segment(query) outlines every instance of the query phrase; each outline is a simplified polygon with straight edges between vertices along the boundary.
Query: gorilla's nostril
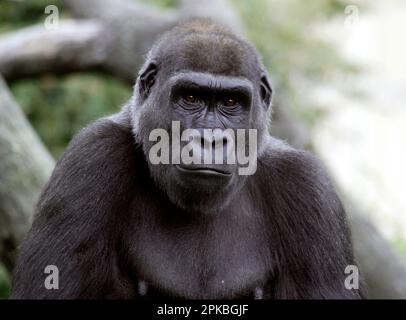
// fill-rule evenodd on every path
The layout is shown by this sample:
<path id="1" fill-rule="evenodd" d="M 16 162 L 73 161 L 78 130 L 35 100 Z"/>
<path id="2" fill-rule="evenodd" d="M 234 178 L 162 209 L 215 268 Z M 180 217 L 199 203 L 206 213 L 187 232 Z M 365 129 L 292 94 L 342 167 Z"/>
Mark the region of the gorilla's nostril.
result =
<path id="1" fill-rule="evenodd" d="M 204 137 L 200 137 L 200 144 L 202 149 L 204 149 L 205 146 Z"/>
<path id="2" fill-rule="evenodd" d="M 216 140 L 216 139 L 212 141 L 212 148 L 215 149 L 216 147 L 220 147 L 223 146 L 223 147 L 227 145 L 227 141 L 228 141 L 227 137 L 223 137 L 221 141 L 220 139 Z"/>
<path id="3" fill-rule="evenodd" d="M 215 148 L 220 146 L 223 145 L 221 146 L 225 146 L 227 145 L 227 141 L 228 141 L 227 137 L 223 137 L 222 140 L 218 139 L 219 140 L 214 139 L 211 144 L 212 148 L 215 149 Z"/>

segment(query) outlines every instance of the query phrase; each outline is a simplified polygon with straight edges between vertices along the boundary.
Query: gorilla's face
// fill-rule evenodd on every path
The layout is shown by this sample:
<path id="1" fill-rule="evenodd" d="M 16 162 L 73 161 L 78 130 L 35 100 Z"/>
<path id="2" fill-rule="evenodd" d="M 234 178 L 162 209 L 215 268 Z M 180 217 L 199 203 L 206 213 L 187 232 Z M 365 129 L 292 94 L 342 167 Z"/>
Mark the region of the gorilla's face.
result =
<path id="1" fill-rule="evenodd" d="M 207 34 L 194 33 L 185 35 L 170 35 L 151 51 L 149 60 L 139 78 L 137 86 L 141 106 L 136 106 L 135 116 L 137 123 L 136 133 L 141 140 L 151 173 L 154 179 L 174 203 L 189 211 L 204 212 L 215 212 L 224 207 L 243 185 L 247 177 L 239 172 L 240 167 L 238 151 L 248 152 L 248 143 L 258 143 L 248 138 L 248 129 L 256 129 L 259 145 L 267 127 L 264 121 L 270 101 L 271 90 L 263 72 L 255 51 L 246 43 L 229 35 Z M 159 151 L 168 154 L 169 164 L 164 164 L 151 160 L 151 155 L 156 149 L 157 142 L 164 149 L 167 141 L 168 150 Z M 159 128 L 168 133 L 169 140 L 154 136 L 151 132 Z M 243 133 L 244 139 L 238 142 L 238 130 Z"/>

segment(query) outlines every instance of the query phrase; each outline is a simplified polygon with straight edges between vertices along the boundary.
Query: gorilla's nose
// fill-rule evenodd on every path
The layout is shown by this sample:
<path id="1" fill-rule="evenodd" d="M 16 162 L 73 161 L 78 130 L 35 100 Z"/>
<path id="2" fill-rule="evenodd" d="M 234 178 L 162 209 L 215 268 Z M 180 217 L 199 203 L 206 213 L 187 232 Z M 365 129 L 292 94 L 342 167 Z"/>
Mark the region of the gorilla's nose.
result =
<path id="1" fill-rule="evenodd" d="M 223 146 L 226 147 L 228 141 L 227 137 L 222 136 L 218 135 L 204 135 L 204 134 L 200 136 L 200 147 L 203 149 L 214 150 L 219 147 Z M 199 142 L 199 136 L 197 139 L 198 139 Z"/>
<path id="2" fill-rule="evenodd" d="M 224 131 L 220 129 L 198 129 L 195 134 L 190 137 L 190 146 L 193 152 L 193 155 L 196 155 L 195 163 L 199 163 L 198 159 L 200 158 L 200 162 L 206 164 L 227 165 L 227 163 L 234 164 L 226 159 L 231 160 L 231 155 L 235 152 L 233 147 L 234 143 L 233 135 L 228 132 Z"/>

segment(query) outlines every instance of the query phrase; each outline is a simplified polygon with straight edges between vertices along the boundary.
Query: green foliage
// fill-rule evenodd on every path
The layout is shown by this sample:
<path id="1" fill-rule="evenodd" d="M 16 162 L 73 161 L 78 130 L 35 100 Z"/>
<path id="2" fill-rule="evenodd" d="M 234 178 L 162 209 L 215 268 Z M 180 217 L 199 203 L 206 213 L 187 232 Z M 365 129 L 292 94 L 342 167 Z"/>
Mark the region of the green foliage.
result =
<path id="1" fill-rule="evenodd" d="M 30 25 L 36 23 L 45 19 L 45 15 L 44 11 L 46 6 L 51 5 L 56 5 L 60 10 L 61 15 L 63 7 L 60 0 L 41 0 L 19 1 L 11 1 L 1 0 L 0 11 L 0 32 L 4 32 L 13 29 L 21 27 Z"/>
<path id="2" fill-rule="evenodd" d="M 8 297 L 10 292 L 11 285 L 10 284 L 10 278 L 7 272 L 4 267 L 0 264 L 0 299 L 4 299 Z"/>
<path id="3" fill-rule="evenodd" d="M 399 252 L 406 260 L 406 239 L 403 234 L 400 234 L 396 235 L 392 241 L 392 242 L 397 250 L 398 254 Z"/>
<path id="4" fill-rule="evenodd" d="M 144 2 L 148 4 L 153 4 L 162 7 L 175 7 L 179 4 L 179 0 L 141 0 Z"/>
<path id="5" fill-rule="evenodd" d="M 90 122 L 102 116 L 108 115 L 118 111 L 121 105 L 125 103 L 131 95 L 131 89 L 129 85 L 110 76 L 94 73 L 81 73 L 58 77 L 49 75 L 34 79 L 26 79 L 14 82 L 10 87 L 17 101 L 22 107 L 35 129 L 54 156 L 58 157 L 71 139 L 73 135 Z"/>
<path id="6" fill-rule="evenodd" d="M 315 106 L 310 104 L 315 102 L 310 98 L 306 88 L 330 82 L 332 86 L 341 85 L 340 76 L 356 71 L 355 67 L 351 65 L 340 57 L 336 49 L 320 38 L 314 31 L 315 26 L 340 13 L 344 19 L 345 2 L 335 0 L 310 0 L 306 1 L 298 0 L 275 0 L 271 1 L 265 0 L 233 0 L 243 18 L 250 39 L 262 54 L 264 63 L 274 81 L 279 103 L 292 106 L 299 116 L 310 124 L 321 115 L 321 110 Z"/>

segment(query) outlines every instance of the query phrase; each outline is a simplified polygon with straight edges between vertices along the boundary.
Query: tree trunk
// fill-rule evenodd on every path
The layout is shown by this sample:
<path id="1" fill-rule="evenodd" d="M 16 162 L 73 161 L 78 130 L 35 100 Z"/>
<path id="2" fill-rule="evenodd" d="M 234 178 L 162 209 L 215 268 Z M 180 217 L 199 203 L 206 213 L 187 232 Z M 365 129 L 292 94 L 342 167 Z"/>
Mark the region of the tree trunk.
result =
<path id="1" fill-rule="evenodd" d="M 54 161 L 30 125 L 9 91 L 3 79 L 0 76 L 0 261 L 11 271 L 15 261 L 16 248 L 31 225 L 33 209 L 42 188 L 46 182 L 54 166 Z"/>

